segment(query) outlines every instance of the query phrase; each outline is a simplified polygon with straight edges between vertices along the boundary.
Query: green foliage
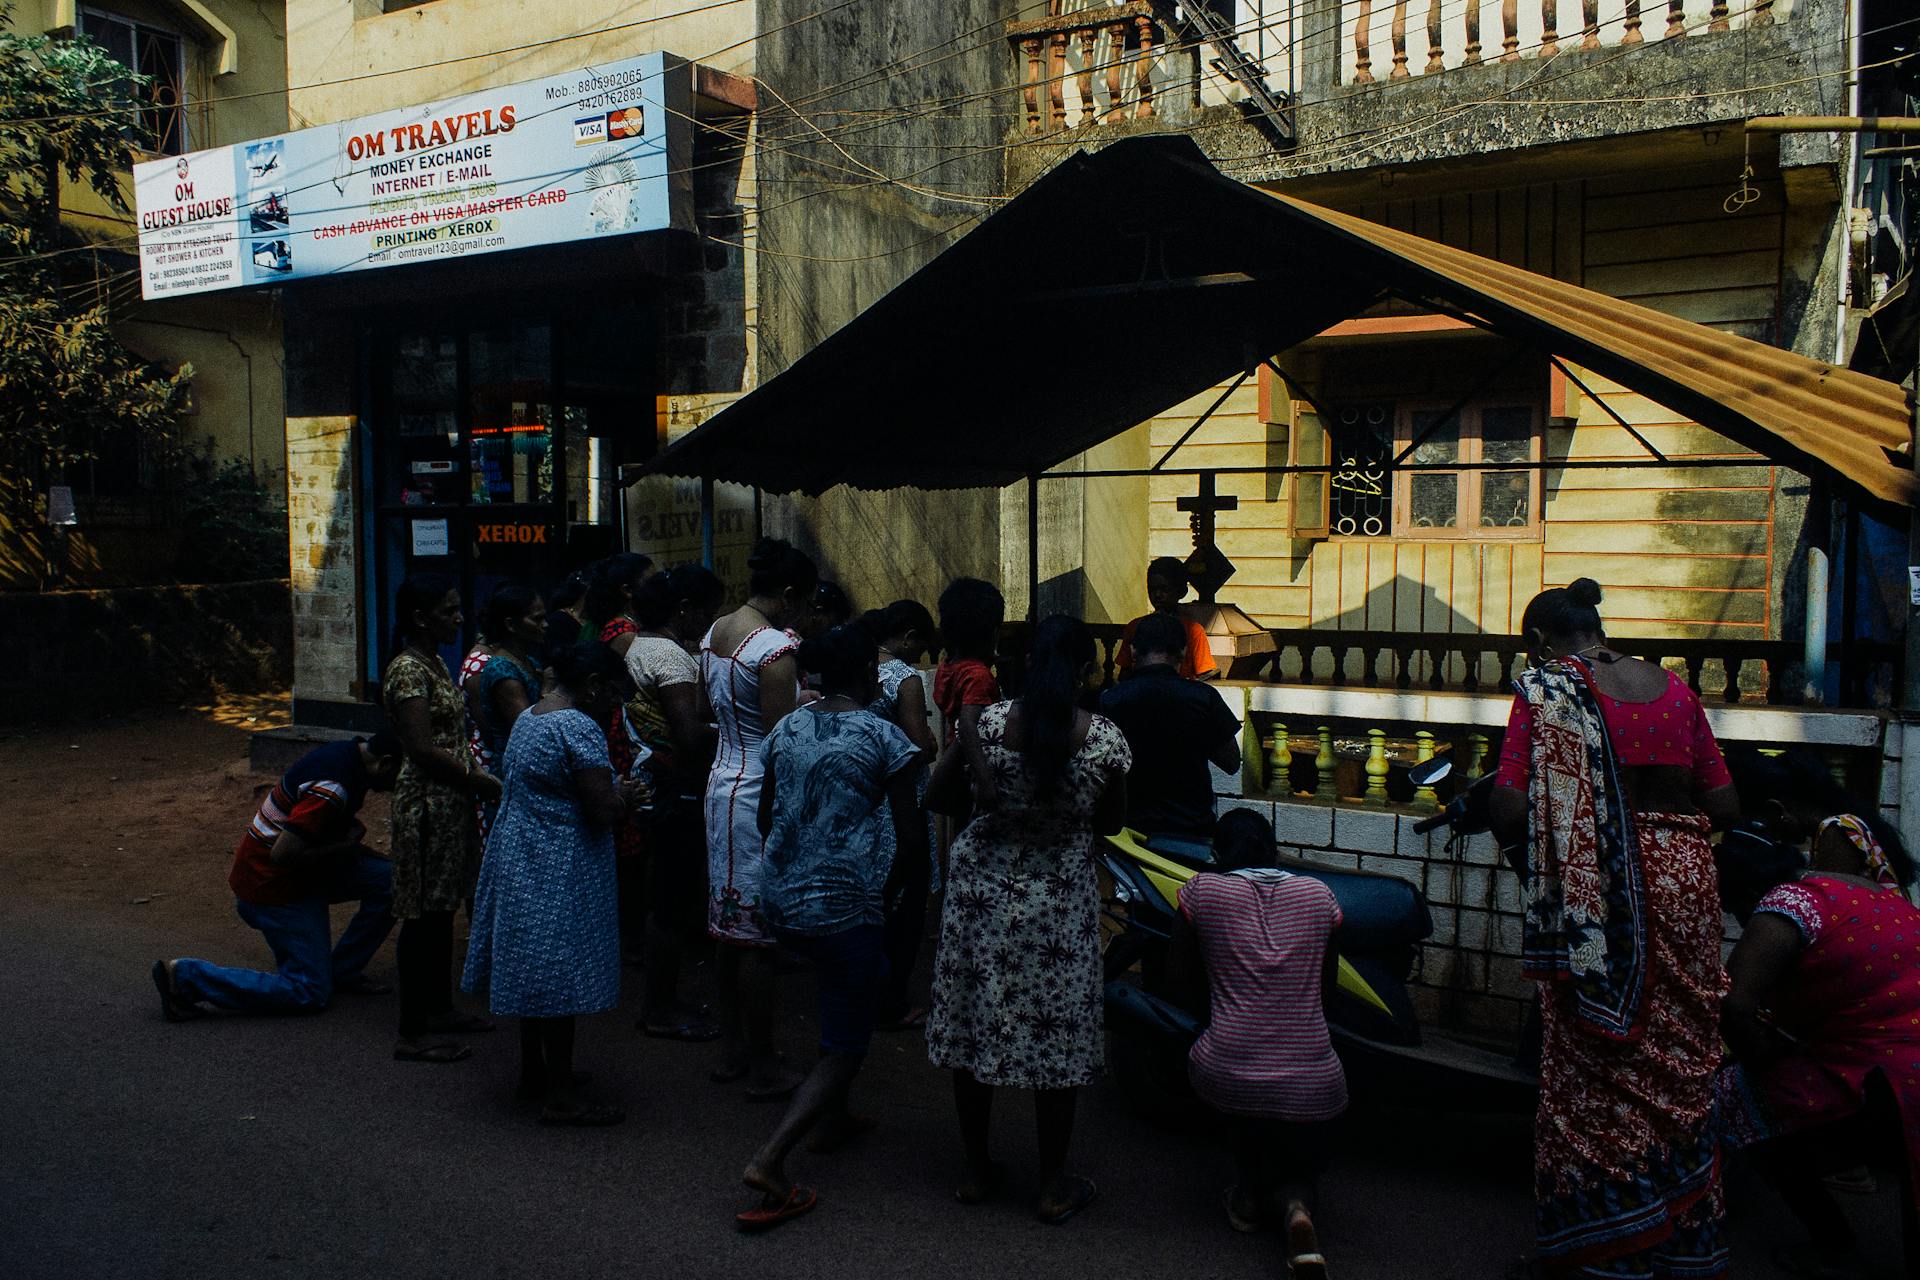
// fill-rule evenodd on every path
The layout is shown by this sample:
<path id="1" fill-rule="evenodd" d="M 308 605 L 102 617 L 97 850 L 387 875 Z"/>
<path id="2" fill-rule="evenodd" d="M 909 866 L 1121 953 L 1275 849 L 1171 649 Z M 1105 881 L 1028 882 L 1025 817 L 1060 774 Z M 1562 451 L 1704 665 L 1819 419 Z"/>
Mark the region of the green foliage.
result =
<path id="1" fill-rule="evenodd" d="M 127 209 L 123 185 L 140 139 L 140 115 L 132 95 L 145 82 L 89 41 L 19 34 L 13 30 L 13 4 L 0 2 L 0 473 L 31 480 L 56 477 L 66 465 L 92 456 L 109 441 L 170 440 L 184 413 L 191 369 L 161 370 L 125 349 L 111 333 L 112 315 L 90 251 L 63 244 L 58 210 L 60 181 L 85 185 L 116 209 Z"/>
<path id="2" fill-rule="evenodd" d="M 214 460 L 210 442 L 206 451 L 185 453 L 180 467 L 183 537 L 175 573 L 183 581 L 200 583 L 242 581 L 285 577 L 288 571 L 287 515 L 283 489 L 274 473 L 257 474 L 241 459 Z"/>

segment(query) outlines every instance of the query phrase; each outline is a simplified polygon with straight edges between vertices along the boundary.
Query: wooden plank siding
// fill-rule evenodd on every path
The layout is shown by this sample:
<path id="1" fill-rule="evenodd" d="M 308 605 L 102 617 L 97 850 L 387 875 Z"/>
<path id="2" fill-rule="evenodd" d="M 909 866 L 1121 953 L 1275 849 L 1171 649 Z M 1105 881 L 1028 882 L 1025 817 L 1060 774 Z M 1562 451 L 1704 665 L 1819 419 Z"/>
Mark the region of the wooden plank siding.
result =
<path id="1" fill-rule="evenodd" d="M 1544 441 L 1548 460 L 1645 459 L 1646 451 L 1611 415 L 1617 413 L 1673 461 L 1752 458 L 1751 466 L 1617 470 L 1550 468 L 1543 474 L 1542 536 L 1530 541 L 1375 539 L 1294 540 L 1288 528 L 1291 483 L 1250 475 L 1220 477 L 1220 490 L 1240 498 L 1240 507 L 1219 517 L 1220 545 L 1239 570 L 1221 594 L 1269 626 L 1512 633 L 1535 592 L 1589 575 L 1604 584 L 1608 625 L 1619 634 L 1758 639 L 1776 634 L 1772 524 L 1779 470 L 1695 422 L 1597 375 L 1579 370 L 1595 397 L 1569 390 L 1570 420 L 1550 420 Z M 1777 180 L 1758 181 L 1763 197 L 1737 216 L 1725 213 L 1725 175 L 1666 170 L 1521 188 L 1376 203 L 1352 210 L 1364 217 L 1764 341 L 1778 331 L 1785 198 Z M 1318 392 L 1347 399 L 1409 394 L 1441 351 L 1477 350 L 1372 339 L 1324 339 L 1286 362 L 1339 382 Z M 1249 379 L 1168 463 L 1176 468 L 1258 466 L 1284 462 L 1284 427 L 1262 421 L 1258 389 Z M 1186 556 L 1191 547 L 1188 521 L 1175 502 L 1195 489 L 1192 477 L 1155 477 L 1150 483 L 1149 554 Z M 1151 455 L 1157 460 L 1219 393 L 1216 387 L 1169 411 L 1150 423 Z M 1487 341 L 1427 335 L 1429 343 Z"/>

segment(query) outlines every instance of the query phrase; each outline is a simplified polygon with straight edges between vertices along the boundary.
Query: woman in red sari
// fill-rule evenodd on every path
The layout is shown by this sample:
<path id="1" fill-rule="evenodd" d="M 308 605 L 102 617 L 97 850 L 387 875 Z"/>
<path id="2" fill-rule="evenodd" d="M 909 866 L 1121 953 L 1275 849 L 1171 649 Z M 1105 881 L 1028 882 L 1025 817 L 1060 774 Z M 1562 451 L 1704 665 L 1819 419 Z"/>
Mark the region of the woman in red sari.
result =
<path id="1" fill-rule="evenodd" d="M 1777 1261 L 1796 1274 L 1814 1276 L 1864 1274 L 1853 1230 L 1822 1179 L 1826 1175 L 1886 1155 L 1900 1172 L 1907 1275 L 1920 1256 L 1920 1029 L 1920 914 L 1901 891 L 1913 878 L 1912 864 L 1893 832 L 1853 813 L 1817 758 L 1800 751 L 1741 768 L 1742 793 L 1775 842 L 1727 840 L 1720 851 L 1723 902 L 1744 928 L 1728 964 L 1732 985 L 1722 1022 L 1733 1059 L 1718 1080 L 1726 1146 L 1750 1147 L 1755 1161 L 1808 1231 L 1810 1243 L 1781 1251 Z M 1810 869 L 1798 846 L 1810 842 Z"/>
<path id="2" fill-rule="evenodd" d="M 1504 743 L 1492 810 L 1502 842 L 1527 845 L 1523 965 L 1540 986 L 1543 1041 L 1535 1171 L 1538 1260 L 1547 1274 L 1592 1277 L 1703 1277 L 1726 1274 L 1717 1145 L 1709 1120 L 1720 1046 L 1720 1005 L 1726 989 L 1716 874 L 1707 833 L 1738 818 L 1737 796 L 1696 694 L 1661 667 L 1621 655 L 1608 645 L 1597 611 L 1602 591 L 1590 578 L 1536 595 L 1522 618 L 1532 663 L 1520 680 Z"/>

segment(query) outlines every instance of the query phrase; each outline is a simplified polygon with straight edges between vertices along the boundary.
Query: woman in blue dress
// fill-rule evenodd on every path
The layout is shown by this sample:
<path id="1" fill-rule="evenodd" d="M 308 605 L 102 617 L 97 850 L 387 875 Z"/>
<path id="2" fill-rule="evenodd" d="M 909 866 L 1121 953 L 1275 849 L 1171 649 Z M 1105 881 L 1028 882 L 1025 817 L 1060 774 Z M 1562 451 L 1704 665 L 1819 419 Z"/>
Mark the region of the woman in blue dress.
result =
<path id="1" fill-rule="evenodd" d="M 604 644 L 587 641 L 554 655 L 556 688 L 515 720 L 503 754 L 505 791 L 487 846 L 474 902 L 471 939 L 462 986 L 470 993 L 485 988 L 493 1014 L 521 1018 L 521 1074 L 517 1097 L 546 1100 L 540 1122 L 550 1125 L 612 1125 L 625 1119 L 617 1108 L 583 1104 L 576 1094 L 572 1061 L 576 1016 L 612 1010 L 619 999 L 620 958 L 613 825 L 645 797 L 613 779 L 603 726 L 626 695 L 623 662 Z"/>

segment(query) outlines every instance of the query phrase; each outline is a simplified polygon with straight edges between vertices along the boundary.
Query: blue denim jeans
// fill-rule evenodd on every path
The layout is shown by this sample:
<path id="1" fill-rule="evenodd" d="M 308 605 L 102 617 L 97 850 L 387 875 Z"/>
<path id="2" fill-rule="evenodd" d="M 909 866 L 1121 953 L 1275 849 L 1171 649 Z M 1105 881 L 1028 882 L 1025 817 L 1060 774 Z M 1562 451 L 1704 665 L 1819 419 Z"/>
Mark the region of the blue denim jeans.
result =
<path id="1" fill-rule="evenodd" d="M 237 900 L 237 914 L 264 937 L 278 966 L 275 972 L 217 966 L 200 959 L 177 959 L 173 968 L 175 989 L 180 997 L 246 1013 L 317 1012 L 327 1006 L 336 982 L 359 975 L 392 929 L 390 862 L 365 853 L 336 861 L 317 894 L 290 904 L 268 906 Z M 358 900 L 360 908 L 334 945 L 330 935 L 329 905 Z"/>

